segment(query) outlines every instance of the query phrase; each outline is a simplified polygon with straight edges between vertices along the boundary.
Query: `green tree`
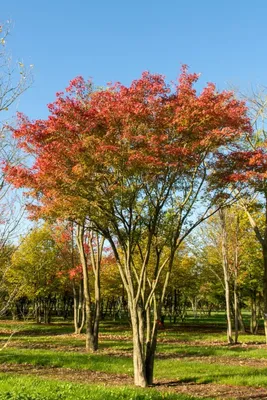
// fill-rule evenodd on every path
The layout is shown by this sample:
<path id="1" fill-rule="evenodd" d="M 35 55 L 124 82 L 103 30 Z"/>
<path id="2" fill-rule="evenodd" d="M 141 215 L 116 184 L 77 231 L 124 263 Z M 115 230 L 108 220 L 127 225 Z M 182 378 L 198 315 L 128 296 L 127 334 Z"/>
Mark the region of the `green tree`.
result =
<path id="1" fill-rule="evenodd" d="M 35 302 L 35 311 L 36 319 L 39 323 L 41 319 L 40 310 L 43 309 L 45 323 L 49 322 L 52 303 L 52 297 L 56 295 L 60 292 L 60 275 L 61 270 L 58 251 L 55 241 L 48 226 L 34 229 L 26 238 L 22 240 L 21 244 L 12 256 L 12 265 L 8 272 L 8 281 L 14 285 L 21 284 L 23 289 L 20 292 L 20 296 L 24 295 Z"/>

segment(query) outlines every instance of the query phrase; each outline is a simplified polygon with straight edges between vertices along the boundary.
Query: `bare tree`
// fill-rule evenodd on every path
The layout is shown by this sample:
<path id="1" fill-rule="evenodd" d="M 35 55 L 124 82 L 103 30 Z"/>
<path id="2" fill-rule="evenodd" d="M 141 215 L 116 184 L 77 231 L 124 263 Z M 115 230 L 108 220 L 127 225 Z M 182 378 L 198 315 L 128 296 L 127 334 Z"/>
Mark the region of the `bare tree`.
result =
<path id="1" fill-rule="evenodd" d="M 0 23 L 0 254 L 1 258 L 0 263 L 0 291 L 5 293 L 5 278 L 8 267 L 8 263 L 1 261 L 10 258 L 10 254 L 17 246 L 10 244 L 15 242 L 19 232 L 19 227 L 23 219 L 24 213 L 24 207 L 20 196 L 10 190 L 10 186 L 5 180 L 4 172 L 1 170 L 5 163 L 10 162 L 15 163 L 21 160 L 21 155 L 12 140 L 10 133 L 10 124 L 7 119 L 8 112 L 11 106 L 15 104 L 16 100 L 28 89 L 31 84 L 33 79 L 31 69 L 26 67 L 21 61 L 14 63 L 11 55 L 8 49 L 7 44 L 12 25 L 9 20 L 5 23 Z M 13 298 L 18 295 L 19 289 L 17 286 L 9 295 L 7 300 L 0 307 L 0 316 L 5 312 Z"/>

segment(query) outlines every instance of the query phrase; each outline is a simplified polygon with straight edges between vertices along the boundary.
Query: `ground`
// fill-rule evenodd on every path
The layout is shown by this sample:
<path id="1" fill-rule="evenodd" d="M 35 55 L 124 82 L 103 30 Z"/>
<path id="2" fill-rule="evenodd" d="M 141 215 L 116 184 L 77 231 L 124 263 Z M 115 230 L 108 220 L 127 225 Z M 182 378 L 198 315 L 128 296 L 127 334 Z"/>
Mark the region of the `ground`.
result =
<path id="1" fill-rule="evenodd" d="M 50 384 L 56 388 L 57 394 L 68 387 L 68 394 L 58 398 L 72 399 L 71 394 L 78 388 L 86 393 L 91 393 L 89 397 L 81 394 L 79 398 L 103 398 L 103 391 L 97 396 L 98 391 L 105 390 L 104 398 L 123 399 L 158 399 L 162 398 L 177 399 L 194 399 L 198 398 L 247 400 L 252 399 L 267 399 L 267 347 L 264 342 L 263 333 L 256 335 L 242 334 L 239 339 L 240 343 L 231 347 L 226 344 L 224 315 L 215 315 L 210 318 L 202 317 L 196 320 L 189 318 L 184 322 L 174 325 L 166 324 L 166 328 L 160 331 L 157 355 L 155 366 L 155 380 L 153 389 L 145 389 L 145 391 L 136 391 L 133 384 L 131 331 L 128 325 L 119 321 L 104 321 L 101 327 L 100 348 L 97 354 L 87 354 L 84 347 L 85 335 L 74 335 L 71 323 L 54 322 L 50 325 L 36 325 L 32 322 L 22 322 L 0 321 L 0 398 L 21 399 L 17 393 L 21 384 L 25 393 L 30 392 L 25 399 L 50 399 L 51 390 L 45 395 L 41 392 L 33 395 L 33 378 L 39 387 Z M 9 397 L 1 397 L 1 393 L 9 393 Z M 14 387 L 14 378 L 17 382 Z"/>

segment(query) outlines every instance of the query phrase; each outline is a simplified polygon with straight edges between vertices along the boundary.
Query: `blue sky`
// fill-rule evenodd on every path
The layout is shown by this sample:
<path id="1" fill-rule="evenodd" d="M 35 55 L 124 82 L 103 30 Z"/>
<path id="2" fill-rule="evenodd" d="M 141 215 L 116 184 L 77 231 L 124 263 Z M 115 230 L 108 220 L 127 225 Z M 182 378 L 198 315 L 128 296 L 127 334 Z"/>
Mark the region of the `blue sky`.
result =
<path id="1" fill-rule="evenodd" d="M 104 85 L 110 81 L 120 81 L 127 85 L 145 70 L 164 74 L 168 80 L 173 80 L 177 77 L 181 64 L 188 64 L 192 72 L 202 72 L 201 85 L 212 80 L 221 90 L 235 84 L 244 91 L 257 84 L 267 85 L 267 31 L 266 27 L 267 11 L 267 0 L 231 0 L 191 0 L 186 1 L 174 0 L 137 0 L 133 1 L 121 0 L 78 0 L 74 1 L 66 0 L 43 1 L 31 0 L 9 0 L 1 2 L 1 23 L 10 18 L 13 22 L 13 28 L 8 41 L 8 47 L 12 54 L 14 61 L 21 60 L 26 64 L 34 64 L 34 84 L 20 99 L 15 108 L 24 112 L 31 118 L 45 118 L 47 114 L 46 104 L 55 99 L 55 92 L 62 90 L 76 76 L 92 77 L 96 85 Z"/>

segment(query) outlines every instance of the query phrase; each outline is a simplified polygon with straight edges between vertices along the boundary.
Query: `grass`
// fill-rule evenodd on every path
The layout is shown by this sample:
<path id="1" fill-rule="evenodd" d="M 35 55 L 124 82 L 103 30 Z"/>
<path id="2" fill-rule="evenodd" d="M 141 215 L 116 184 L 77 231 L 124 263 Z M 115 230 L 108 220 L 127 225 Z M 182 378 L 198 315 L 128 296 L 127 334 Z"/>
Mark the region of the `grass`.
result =
<path id="1" fill-rule="evenodd" d="M 106 372 L 111 373 L 121 373 L 122 371 L 127 374 L 132 375 L 132 360 L 128 357 L 113 357 L 101 354 L 92 354 L 82 353 L 84 354 L 69 352 L 56 352 L 49 350 L 10 349 L 3 351 L 0 355 L 0 364 L 7 363 L 16 364 L 14 363 L 23 364 L 31 364 L 36 366 L 59 367 L 64 368 L 81 369 Z"/>
<path id="2" fill-rule="evenodd" d="M 244 345 L 234 346 L 224 346 L 216 345 L 218 346 L 200 345 L 190 345 L 189 343 L 185 345 L 181 345 L 179 343 L 175 344 L 158 344 L 158 352 L 162 352 L 169 355 L 184 357 L 212 357 L 229 357 L 242 358 L 267 359 L 267 349 L 260 346 L 256 347 L 242 346 Z"/>
<path id="3" fill-rule="evenodd" d="M 262 387 L 267 387 L 267 363 L 262 365 L 267 358 L 267 347 L 263 347 L 264 335 L 240 335 L 240 341 L 246 345 L 232 346 L 227 346 L 226 340 L 224 315 L 220 314 L 213 317 L 194 320 L 190 317 L 184 322 L 173 326 L 166 323 L 166 329 L 159 334 L 158 353 L 155 364 L 155 379 L 159 381 L 174 381 L 180 384 L 217 384 Z M 17 333 L 13 336 L 7 347 L 0 351 L 0 365 L 23 364 L 52 368 L 65 368 L 76 371 L 96 371 L 108 374 L 123 374 L 133 377 L 132 359 L 130 355 L 132 350 L 131 333 L 129 325 L 116 322 L 104 321 L 101 326 L 100 351 L 96 354 L 87 354 L 84 350 L 84 338 L 73 334 L 72 325 L 60 322 L 50 325 L 39 325 L 29 322 L 15 324 L 7 321 L 0 321 L 0 340 L 5 343 L 13 330 L 18 329 Z M 22 377 L 12 373 L 4 375 L 0 373 L 0 399 L 27 400 L 74 399 L 174 399 L 186 400 L 195 398 L 178 394 L 172 394 L 149 389 L 144 391 L 129 387 L 90 385 L 83 385 L 76 383 L 57 382 L 30 376 Z"/>
<path id="4" fill-rule="evenodd" d="M 215 383 L 233 385 L 242 385 L 249 386 L 254 385 L 263 387 L 267 387 L 267 368 L 255 368 L 243 366 L 234 366 L 204 363 L 172 360 L 165 360 L 156 364 L 155 373 L 155 377 L 159 379 L 163 378 L 173 380 L 177 380 L 181 382 L 210 383 Z"/>
<path id="5" fill-rule="evenodd" d="M 7 376 L 3 374 L 0 374 L 0 400 L 86 400 L 118 400 L 158 400 L 162 399 L 171 400 L 194 400 L 198 398 L 192 396 L 163 393 L 160 393 L 152 389 L 143 390 L 134 388 L 128 388 L 108 387 L 97 385 L 90 385 L 66 383 L 56 382 L 52 380 L 44 380 L 39 378 L 25 377 L 18 377 L 14 375 Z"/>
<path id="6" fill-rule="evenodd" d="M 182 360 L 171 359 L 163 360 L 156 360 L 155 369 L 155 378 L 159 380 L 163 379 L 176 380 L 180 382 L 215 383 L 226 384 L 243 385 L 248 386 L 252 385 L 267 387 L 267 367 L 263 368 L 225 365 L 216 363 L 190 361 L 186 358 Z M 31 364 L 36 366 L 55 367 L 105 372 L 118 374 L 123 373 L 133 377 L 132 359 L 126 357 L 112 357 L 100 354 L 95 355 L 79 354 L 68 352 L 55 352 L 43 350 L 20 350 L 10 349 L 0 354 L 0 363 L 21 364 Z"/>

